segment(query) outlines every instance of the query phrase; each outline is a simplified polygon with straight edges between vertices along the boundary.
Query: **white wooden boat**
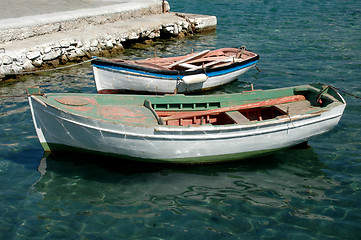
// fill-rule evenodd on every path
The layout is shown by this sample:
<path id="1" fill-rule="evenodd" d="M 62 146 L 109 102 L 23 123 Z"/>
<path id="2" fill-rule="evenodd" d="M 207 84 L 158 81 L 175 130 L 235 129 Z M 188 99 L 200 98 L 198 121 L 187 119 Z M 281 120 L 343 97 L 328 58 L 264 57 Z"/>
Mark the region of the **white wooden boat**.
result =
<path id="1" fill-rule="evenodd" d="M 30 106 L 37 135 L 45 151 L 83 151 L 114 156 L 134 160 L 156 162 L 179 163 L 205 163 L 229 161 L 258 156 L 305 142 L 315 136 L 331 130 L 340 120 L 346 105 L 342 96 L 331 87 L 327 87 L 320 84 L 305 85 L 264 91 L 259 90 L 234 94 L 191 96 L 186 96 L 182 94 L 157 96 L 151 95 L 85 94 L 70 93 L 66 94 L 41 94 L 39 89 L 28 88 Z"/>
<path id="2" fill-rule="evenodd" d="M 235 80 L 242 74 L 258 63 L 259 55 L 249 51 L 244 48 L 224 48 L 211 51 L 207 50 L 182 56 L 166 58 L 157 58 L 138 60 L 101 59 L 97 58 L 92 60 L 94 77 L 98 93 L 122 93 L 132 91 L 140 93 L 174 93 L 175 91 L 179 93 L 186 93 L 210 89 L 223 85 Z"/>

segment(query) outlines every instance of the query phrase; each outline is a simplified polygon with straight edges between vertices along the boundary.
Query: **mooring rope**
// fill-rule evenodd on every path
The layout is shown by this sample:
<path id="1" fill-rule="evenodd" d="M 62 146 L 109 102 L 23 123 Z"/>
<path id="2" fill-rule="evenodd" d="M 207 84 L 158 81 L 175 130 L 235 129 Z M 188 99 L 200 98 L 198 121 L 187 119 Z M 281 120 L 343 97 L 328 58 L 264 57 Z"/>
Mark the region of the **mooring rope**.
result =
<path id="1" fill-rule="evenodd" d="M 24 72 L 17 74 L 19 75 L 34 74 L 44 72 L 48 72 L 53 71 L 60 70 L 73 67 L 79 65 L 81 65 L 88 62 L 92 61 L 95 58 L 93 58 L 91 59 L 77 63 L 70 65 L 56 68 L 40 70 L 28 72 Z M 12 98 L 23 97 L 27 97 L 28 95 L 26 94 L 24 95 L 0 95 L 0 98 Z"/>
<path id="2" fill-rule="evenodd" d="M 344 93 L 345 94 L 352 96 L 358 99 L 361 99 L 361 97 L 355 95 L 347 92 L 345 91 L 330 85 L 329 87 L 334 89 L 335 91 L 339 91 Z"/>
<path id="3" fill-rule="evenodd" d="M 21 95 L 0 95 L 0 98 L 12 98 L 23 97 L 27 97 L 27 95 L 23 95 L 25 94 Z"/>
<path id="4" fill-rule="evenodd" d="M 19 73 L 19 75 L 34 74 L 44 72 L 48 72 L 53 71 L 60 70 L 73 67 L 76 66 L 81 65 L 88 62 L 92 61 L 95 58 L 91 59 L 70 65 L 61 67 L 54 68 L 50 69 L 38 70 L 37 71 L 25 72 Z"/>

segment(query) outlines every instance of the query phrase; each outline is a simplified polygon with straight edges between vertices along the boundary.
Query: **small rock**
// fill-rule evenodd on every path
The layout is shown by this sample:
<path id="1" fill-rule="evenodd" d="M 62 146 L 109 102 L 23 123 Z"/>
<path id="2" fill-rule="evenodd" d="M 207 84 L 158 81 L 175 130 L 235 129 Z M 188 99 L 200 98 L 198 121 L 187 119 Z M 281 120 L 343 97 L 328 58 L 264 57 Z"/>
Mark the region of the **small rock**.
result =
<path id="1" fill-rule="evenodd" d="M 68 48 L 70 46 L 70 42 L 67 40 L 62 40 L 60 43 L 60 47 L 64 48 Z"/>
<path id="2" fill-rule="evenodd" d="M 96 47 L 90 47 L 89 51 L 90 49 L 90 52 L 99 52 L 99 49 Z"/>
<path id="3" fill-rule="evenodd" d="M 76 47 L 72 45 L 67 48 L 66 49 L 67 52 L 72 51 L 73 51 L 77 48 Z"/>
<path id="4" fill-rule="evenodd" d="M 40 58 L 38 58 L 34 60 L 33 59 L 32 63 L 35 67 L 39 67 L 42 66 L 43 62 L 44 61 Z"/>
<path id="5" fill-rule="evenodd" d="M 28 71 L 33 71 L 35 68 L 35 66 L 33 65 L 31 60 L 25 60 L 23 67 L 25 71 L 30 72 Z"/>
<path id="6" fill-rule="evenodd" d="M 177 25 L 175 25 L 174 28 L 173 35 L 178 35 L 179 33 L 179 29 Z"/>
<path id="7" fill-rule="evenodd" d="M 77 40 L 73 39 L 71 40 L 70 41 L 70 45 L 75 46 L 76 46 L 80 43 L 79 42 L 81 43 L 81 41 L 78 42 Z"/>
<path id="8" fill-rule="evenodd" d="M 134 40 L 139 38 L 139 35 L 137 33 L 133 32 L 128 36 L 129 41 L 130 40 Z"/>
<path id="9" fill-rule="evenodd" d="M 23 68 L 24 67 L 20 66 L 14 62 L 11 66 L 12 72 L 16 74 L 21 73 L 23 72 Z"/>
<path id="10" fill-rule="evenodd" d="M 174 29 L 174 27 L 172 26 L 169 26 L 165 27 L 165 30 L 168 32 L 173 33 Z"/>
<path id="11" fill-rule="evenodd" d="M 90 53 L 89 52 L 85 52 L 87 58 L 90 59 L 92 57 Z"/>
<path id="12" fill-rule="evenodd" d="M 79 41 L 76 43 L 76 47 L 80 48 L 84 46 L 83 45 L 82 41 Z"/>
<path id="13" fill-rule="evenodd" d="M 8 65 L 12 64 L 13 60 L 10 56 L 6 55 L 5 55 L 1 58 L 2 64 L 3 65 Z"/>
<path id="14" fill-rule="evenodd" d="M 61 56 L 60 60 L 62 64 L 66 64 L 68 61 L 69 60 L 67 56 L 65 54 Z"/>
<path id="15" fill-rule="evenodd" d="M 5 75 L 10 75 L 11 73 L 11 65 L 4 65 L 0 66 L 0 75 L 7 76 Z"/>
<path id="16" fill-rule="evenodd" d="M 90 49 L 91 46 L 89 41 L 85 40 L 83 44 L 83 47 L 86 49 Z"/>
<path id="17" fill-rule="evenodd" d="M 41 55 L 40 51 L 30 51 L 26 53 L 26 57 L 30 60 L 33 60 L 41 56 Z"/>
<path id="18" fill-rule="evenodd" d="M 140 33 L 140 38 L 144 38 L 148 37 L 151 33 L 151 31 L 149 30 L 145 30 Z"/>
<path id="19" fill-rule="evenodd" d="M 51 61 L 46 62 L 50 65 L 51 65 L 55 68 L 59 66 L 60 64 L 60 63 L 59 59 L 55 59 Z"/>
<path id="20" fill-rule="evenodd" d="M 45 54 L 49 53 L 52 49 L 52 47 L 48 46 L 44 48 L 43 49 L 43 53 Z"/>
<path id="21" fill-rule="evenodd" d="M 108 40 L 105 45 L 107 49 L 109 49 L 113 48 L 113 42 L 110 40 Z"/>
<path id="22" fill-rule="evenodd" d="M 80 56 L 76 54 L 78 53 L 74 52 L 70 52 L 67 56 L 70 62 L 71 61 L 77 61 L 81 60 Z"/>
<path id="23" fill-rule="evenodd" d="M 114 45 L 113 50 L 116 51 L 123 51 L 124 49 L 123 45 L 119 43 L 119 44 Z"/>
<path id="24" fill-rule="evenodd" d="M 55 50 L 54 48 L 53 50 L 43 56 L 43 61 L 51 61 L 61 56 L 61 51 L 58 49 Z"/>
<path id="25" fill-rule="evenodd" d="M 107 44 L 103 42 L 99 42 L 99 45 L 102 50 L 103 50 L 107 49 L 106 45 Z"/>
<path id="26" fill-rule="evenodd" d="M 121 42 L 125 42 L 127 39 L 128 35 L 124 33 L 123 33 L 119 35 L 119 41 Z"/>
<path id="27" fill-rule="evenodd" d="M 78 56 L 82 57 L 86 55 L 86 51 L 84 51 L 84 49 L 77 48 L 75 51 L 75 52 L 77 55 Z"/>
<path id="28" fill-rule="evenodd" d="M 145 39 L 144 44 L 149 45 L 153 44 L 153 40 L 149 39 L 150 40 L 146 40 Z"/>
<path id="29" fill-rule="evenodd" d="M 94 40 L 91 40 L 90 45 L 92 47 L 97 47 L 98 45 L 98 41 L 96 39 L 92 39 Z"/>
<path id="30" fill-rule="evenodd" d="M 160 37 L 160 31 L 155 31 L 157 32 L 151 32 L 151 33 L 148 37 L 151 39 Z"/>

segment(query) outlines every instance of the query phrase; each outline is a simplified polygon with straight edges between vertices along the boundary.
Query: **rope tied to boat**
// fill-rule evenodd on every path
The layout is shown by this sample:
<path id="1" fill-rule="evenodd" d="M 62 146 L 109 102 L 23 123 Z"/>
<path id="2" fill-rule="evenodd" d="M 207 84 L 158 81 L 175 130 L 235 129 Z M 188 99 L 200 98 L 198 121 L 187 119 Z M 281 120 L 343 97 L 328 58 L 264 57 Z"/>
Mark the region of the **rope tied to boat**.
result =
<path id="1" fill-rule="evenodd" d="M 331 85 L 326 85 L 328 86 L 324 86 L 322 90 L 316 95 L 316 102 L 321 105 L 322 104 L 322 100 L 321 98 L 323 93 L 329 89 L 330 88 L 337 92 L 341 92 L 350 96 L 354 97 L 358 99 L 361 99 L 361 97 L 355 95 L 338 88 L 335 87 Z"/>
<path id="2" fill-rule="evenodd" d="M 35 71 L 23 72 L 19 73 L 19 75 L 36 74 L 36 73 L 47 72 L 60 70 L 70 68 L 76 66 L 81 65 L 88 62 L 90 62 L 95 58 L 93 58 L 91 59 L 77 63 L 71 65 L 65 66 L 49 69 L 39 70 Z"/>
<path id="3" fill-rule="evenodd" d="M 336 91 L 338 91 L 343 92 L 343 93 L 356 98 L 359 99 L 361 99 L 361 97 L 355 95 L 347 92 L 345 91 L 330 85 L 328 86 Z"/>
<path id="4" fill-rule="evenodd" d="M 325 86 L 321 87 L 323 88 L 316 96 L 316 103 L 320 104 L 321 106 L 322 102 L 321 98 L 323 93 L 330 88 L 330 85 Z"/>

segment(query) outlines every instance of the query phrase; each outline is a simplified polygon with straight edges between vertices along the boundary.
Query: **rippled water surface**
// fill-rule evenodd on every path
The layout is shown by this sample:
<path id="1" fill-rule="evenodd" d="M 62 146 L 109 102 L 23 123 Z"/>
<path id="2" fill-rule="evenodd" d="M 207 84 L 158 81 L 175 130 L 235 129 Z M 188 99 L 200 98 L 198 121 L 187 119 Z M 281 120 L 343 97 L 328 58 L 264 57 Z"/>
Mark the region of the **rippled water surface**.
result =
<path id="1" fill-rule="evenodd" d="M 45 156 L 35 134 L 27 101 L 24 97 L 0 98 L 0 239 L 359 239 L 361 232 L 361 101 L 348 95 L 344 95 L 348 104 L 343 117 L 335 129 L 310 141 L 310 148 L 285 150 L 269 157 L 227 164 L 192 166 L 171 166 L 122 163 L 113 159 L 98 159 L 93 156 Z M 248 89 L 252 82 L 256 88 L 266 89 L 318 82 L 330 84 L 354 95 L 361 96 L 361 2 L 356 0 L 304 1 L 212 0 L 169 0 L 172 11 L 213 15 L 218 17 L 218 31 L 179 40 L 160 41 L 151 46 L 126 50 L 120 57 L 131 59 L 149 57 L 156 51 L 158 55 L 166 56 L 223 47 L 236 47 L 244 45 L 261 56 L 258 66 L 262 72 L 253 69 L 231 84 L 216 90 L 212 93 L 238 92 Z M 44 92 L 95 92 L 91 66 L 85 64 L 80 66 L 56 72 L 25 77 L 19 81 L 0 86 L 0 95 L 20 95 L 25 93 L 25 86 L 39 85 Z"/>

